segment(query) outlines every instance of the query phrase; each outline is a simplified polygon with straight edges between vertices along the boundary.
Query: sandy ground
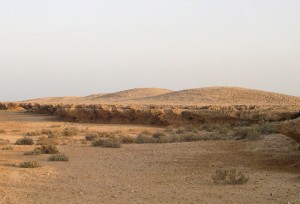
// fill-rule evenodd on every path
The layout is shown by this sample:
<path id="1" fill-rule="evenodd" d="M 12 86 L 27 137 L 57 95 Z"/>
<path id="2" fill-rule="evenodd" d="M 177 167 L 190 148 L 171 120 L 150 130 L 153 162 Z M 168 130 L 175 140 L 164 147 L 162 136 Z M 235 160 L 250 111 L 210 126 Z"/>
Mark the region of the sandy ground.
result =
<path id="1" fill-rule="evenodd" d="M 159 144 L 132 144 L 124 145 L 119 149 L 110 149 L 93 147 L 88 143 L 83 145 L 80 140 L 84 135 L 78 135 L 69 143 L 59 146 L 59 150 L 70 157 L 70 162 L 47 162 L 48 155 L 24 156 L 23 153 L 34 148 L 26 146 L 13 146 L 14 150 L 0 150 L 0 203 L 287 203 L 300 203 L 300 152 L 297 145 L 293 140 L 281 135 L 271 135 L 257 141 L 207 141 L 187 143 Z M 12 143 L 26 132 L 49 127 L 54 124 L 63 127 L 72 125 L 68 123 L 57 121 L 53 117 L 5 112 L 0 112 L 0 129 L 4 129 L 6 133 L 0 134 L 0 138 L 7 139 Z M 223 168 L 237 168 L 250 177 L 249 182 L 244 185 L 215 185 L 210 177 L 215 170 Z M 82 124 L 73 124 L 82 129 L 109 131 L 120 131 L 125 134 L 136 134 L 144 130 L 157 131 L 158 127 L 143 126 Z M 25 169 L 6 165 L 30 160 L 40 161 L 42 167 L 34 169 Z"/>

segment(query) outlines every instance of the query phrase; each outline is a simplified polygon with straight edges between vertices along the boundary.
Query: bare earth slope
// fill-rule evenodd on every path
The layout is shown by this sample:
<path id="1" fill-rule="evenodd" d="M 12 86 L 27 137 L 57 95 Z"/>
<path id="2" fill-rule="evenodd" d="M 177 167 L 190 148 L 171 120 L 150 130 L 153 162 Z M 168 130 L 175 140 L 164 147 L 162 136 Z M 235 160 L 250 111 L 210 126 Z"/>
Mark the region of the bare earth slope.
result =
<path id="1" fill-rule="evenodd" d="M 173 91 L 165 89 L 153 88 L 138 88 L 134 89 L 126 90 L 114 93 L 108 94 L 98 97 L 96 97 L 91 100 L 91 102 L 95 101 L 104 102 L 116 102 L 120 101 L 133 100 L 141 98 L 150 97 L 156 96 L 168 93 L 173 92 Z"/>
<path id="2" fill-rule="evenodd" d="M 204 87 L 206 88 L 201 88 L 178 91 L 173 91 L 165 89 L 153 88 L 141 88 L 126 90 L 114 93 L 106 94 L 96 94 L 83 97 L 61 97 L 33 99 L 31 100 L 25 101 L 26 103 L 53 104 L 106 104 L 140 104 L 147 105 L 151 104 L 160 105 L 234 105 L 300 105 L 300 97 L 291 96 L 282 94 L 258 90 L 234 87 Z"/>
<path id="3" fill-rule="evenodd" d="M 285 104 L 283 105 L 292 104 L 300 104 L 300 98 L 292 96 L 281 94 L 263 91 L 250 89 L 234 87 L 208 87 L 204 88 L 191 89 L 168 93 L 158 96 L 151 97 L 135 100 L 141 103 L 168 104 L 170 105 L 173 104 L 210 105 L 278 105 Z"/>

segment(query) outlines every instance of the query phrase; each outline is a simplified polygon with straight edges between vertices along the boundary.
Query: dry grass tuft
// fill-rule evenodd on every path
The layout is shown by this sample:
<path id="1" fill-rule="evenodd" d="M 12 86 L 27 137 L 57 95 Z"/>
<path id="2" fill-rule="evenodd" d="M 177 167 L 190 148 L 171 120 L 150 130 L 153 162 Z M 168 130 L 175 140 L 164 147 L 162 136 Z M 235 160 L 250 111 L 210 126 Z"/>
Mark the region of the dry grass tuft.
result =
<path id="1" fill-rule="evenodd" d="M 62 132 L 63 135 L 66 136 L 75 136 L 79 133 L 79 129 L 76 127 L 66 127 Z"/>
<path id="2" fill-rule="evenodd" d="M 20 164 L 19 163 L 19 167 L 24 168 L 37 168 L 41 166 L 37 161 L 26 161 L 28 162 L 24 162 Z"/>
<path id="3" fill-rule="evenodd" d="M 0 129 L 0 134 L 3 134 L 7 132 L 3 129 Z"/>
<path id="4" fill-rule="evenodd" d="M 248 182 L 249 178 L 247 177 L 241 172 L 235 169 L 231 169 L 229 170 L 216 170 L 216 171 L 211 177 L 215 184 L 222 184 L 239 185 L 244 184 Z"/>
<path id="5" fill-rule="evenodd" d="M 62 154 L 53 154 L 55 155 L 51 155 L 48 160 L 51 161 L 61 161 L 65 162 L 69 161 L 69 159 L 66 155 Z"/>
<path id="6" fill-rule="evenodd" d="M 59 151 L 57 147 L 53 145 L 43 145 L 43 146 L 36 148 L 35 151 L 40 152 L 42 154 L 57 154 Z"/>
<path id="7" fill-rule="evenodd" d="M 99 140 L 95 140 L 92 144 L 92 146 L 96 146 L 108 148 L 120 148 L 121 146 L 120 142 L 118 140 L 112 139 L 97 139 Z"/>

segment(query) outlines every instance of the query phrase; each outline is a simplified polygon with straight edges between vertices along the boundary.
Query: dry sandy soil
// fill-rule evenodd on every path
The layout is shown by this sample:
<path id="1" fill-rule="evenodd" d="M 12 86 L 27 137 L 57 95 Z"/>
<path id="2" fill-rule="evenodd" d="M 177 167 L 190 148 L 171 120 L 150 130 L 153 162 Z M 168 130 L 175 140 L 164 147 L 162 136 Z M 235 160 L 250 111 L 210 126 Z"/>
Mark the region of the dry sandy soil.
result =
<path id="1" fill-rule="evenodd" d="M 38 130 L 56 125 L 58 129 L 71 126 L 77 126 L 83 132 L 88 129 L 102 131 L 119 131 L 123 134 L 134 135 L 144 130 L 159 131 L 160 127 L 128 125 L 74 124 L 58 121 L 53 117 L 23 113 L 0 111 L 0 130 L 3 129 L 7 132 L 0 134 L 0 138 L 9 140 L 11 144 L 1 145 L 0 149 L 9 145 L 13 146 L 13 150 L 0 150 L 0 203 L 287 203 L 300 203 L 300 152 L 295 141 L 283 135 L 269 135 L 260 140 L 248 141 L 244 140 L 206 141 L 183 143 L 161 144 L 128 144 L 116 149 L 92 147 L 90 143 L 83 144 L 84 132 L 67 140 L 59 146 L 59 150 L 70 158 L 69 162 L 50 162 L 47 155 L 27 156 L 22 154 L 35 148 L 31 146 L 17 146 L 12 144 L 29 131 Z M 249 182 L 243 185 L 218 185 L 213 183 L 211 176 L 217 169 L 236 168 L 249 176 Z M 25 169 L 9 165 L 31 160 L 39 161 L 42 167 L 31 169 Z"/>

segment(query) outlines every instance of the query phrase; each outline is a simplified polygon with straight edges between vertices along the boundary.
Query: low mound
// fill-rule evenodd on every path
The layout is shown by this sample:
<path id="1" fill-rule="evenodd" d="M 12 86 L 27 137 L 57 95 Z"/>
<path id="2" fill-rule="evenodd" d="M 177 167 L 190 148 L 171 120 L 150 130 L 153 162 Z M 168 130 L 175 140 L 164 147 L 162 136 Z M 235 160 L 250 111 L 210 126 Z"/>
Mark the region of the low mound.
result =
<path id="1" fill-rule="evenodd" d="M 297 97 L 281 94 L 263 91 L 250 89 L 233 87 L 209 87 L 205 88 L 191 89 L 168 93 L 157 96 L 144 98 L 134 100 L 137 102 L 149 104 L 150 103 L 157 104 L 155 103 L 166 104 L 182 104 L 205 105 L 283 105 L 281 104 L 288 105 L 288 104 L 299 105 L 300 103 L 300 97 Z"/>
<path id="2" fill-rule="evenodd" d="M 151 97 L 160 95 L 168 93 L 173 92 L 173 91 L 165 89 L 153 88 L 138 88 L 134 89 L 126 90 L 114 93 L 104 95 L 97 97 L 95 97 L 91 100 L 95 101 L 108 102 L 114 102 L 130 100 L 134 100 L 147 97 Z"/>

